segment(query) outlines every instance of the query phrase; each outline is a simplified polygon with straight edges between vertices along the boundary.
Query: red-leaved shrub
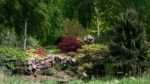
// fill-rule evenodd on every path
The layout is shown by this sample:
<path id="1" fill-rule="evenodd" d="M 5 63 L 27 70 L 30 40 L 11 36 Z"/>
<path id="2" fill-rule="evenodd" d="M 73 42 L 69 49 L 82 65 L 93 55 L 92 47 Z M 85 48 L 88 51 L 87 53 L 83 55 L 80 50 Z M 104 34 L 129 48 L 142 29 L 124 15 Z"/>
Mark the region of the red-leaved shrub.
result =
<path id="1" fill-rule="evenodd" d="M 77 38 L 73 36 L 66 36 L 62 37 L 60 42 L 59 43 L 59 48 L 62 53 L 76 52 L 77 52 L 77 49 L 81 48 L 82 44 L 80 40 Z"/>

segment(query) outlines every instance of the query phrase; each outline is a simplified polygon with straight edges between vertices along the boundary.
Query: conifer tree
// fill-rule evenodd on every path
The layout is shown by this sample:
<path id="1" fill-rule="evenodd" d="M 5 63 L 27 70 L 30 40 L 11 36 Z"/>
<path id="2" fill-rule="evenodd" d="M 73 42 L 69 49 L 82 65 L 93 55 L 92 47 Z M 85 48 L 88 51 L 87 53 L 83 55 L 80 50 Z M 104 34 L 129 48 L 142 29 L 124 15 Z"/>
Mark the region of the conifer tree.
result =
<path id="1" fill-rule="evenodd" d="M 144 29 L 142 25 L 142 22 L 139 21 L 138 18 L 136 11 L 132 9 L 129 9 L 125 12 L 120 14 L 120 16 L 119 16 L 115 26 L 114 29 L 114 35 L 113 40 L 110 47 L 111 53 L 111 54 L 114 59 L 115 64 L 119 65 L 120 66 L 122 71 L 127 71 L 132 70 L 130 71 L 136 72 L 137 69 L 142 67 L 142 65 L 140 65 L 145 63 L 147 51 L 144 44 Z M 138 68 L 137 66 L 138 64 Z M 126 66 L 128 67 L 125 67 Z"/>

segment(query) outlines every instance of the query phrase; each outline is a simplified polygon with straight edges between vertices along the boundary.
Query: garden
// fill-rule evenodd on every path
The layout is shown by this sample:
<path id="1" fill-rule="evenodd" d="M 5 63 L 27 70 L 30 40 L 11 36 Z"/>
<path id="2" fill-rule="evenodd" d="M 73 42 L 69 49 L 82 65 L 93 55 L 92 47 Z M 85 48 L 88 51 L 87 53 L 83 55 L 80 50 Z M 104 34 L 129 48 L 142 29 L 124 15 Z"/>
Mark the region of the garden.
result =
<path id="1" fill-rule="evenodd" d="M 150 1 L 146 0 L 142 0 L 138 2 L 134 1 L 124 1 L 120 0 L 116 1 L 108 0 L 109 1 L 97 0 L 75 0 L 31 0 L 27 1 L 21 0 L 0 0 L 0 84 L 150 84 L 150 36 L 150 22 L 148 18 L 150 18 L 150 5 L 149 7 Z"/>

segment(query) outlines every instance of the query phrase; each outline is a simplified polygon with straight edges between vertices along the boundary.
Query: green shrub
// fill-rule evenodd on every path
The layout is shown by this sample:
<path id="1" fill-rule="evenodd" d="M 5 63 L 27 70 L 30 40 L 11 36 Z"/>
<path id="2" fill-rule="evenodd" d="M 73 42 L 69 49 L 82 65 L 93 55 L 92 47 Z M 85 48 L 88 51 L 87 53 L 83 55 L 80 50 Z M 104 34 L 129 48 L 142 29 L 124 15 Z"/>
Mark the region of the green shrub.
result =
<path id="1" fill-rule="evenodd" d="M 12 70 L 12 71 L 16 69 L 16 65 L 18 61 L 19 62 L 24 61 L 28 56 L 25 54 L 26 53 L 20 50 L 22 49 L 10 47 L 1 47 L 0 50 L 0 66 L 4 66 L 8 68 L 6 69 Z"/>
<path id="2" fill-rule="evenodd" d="M 130 72 L 134 75 L 136 75 L 137 74 L 139 70 L 137 69 L 142 69 L 140 70 L 145 71 L 144 69 L 149 65 L 149 61 L 147 61 L 148 57 L 147 56 L 147 50 L 145 46 L 144 27 L 142 23 L 139 19 L 137 14 L 135 10 L 131 9 L 129 9 L 123 13 L 121 13 L 116 22 L 116 24 L 113 29 L 114 29 L 114 33 L 112 41 L 110 46 L 111 56 L 114 60 L 113 63 L 117 66 L 119 65 L 120 70 L 118 70 L 129 74 Z M 127 68 L 124 68 L 125 67 Z"/>
<path id="3" fill-rule="evenodd" d="M 56 74 L 58 72 L 55 68 L 54 66 L 53 68 L 51 68 L 47 69 L 42 72 L 42 75 L 50 76 Z"/>
<path id="4" fill-rule="evenodd" d="M 106 64 L 105 67 L 105 75 L 108 76 L 114 76 L 117 71 L 117 68 L 112 65 L 114 64 Z"/>
<path id="5" fill-rule="evenodd" d="M 39 41 L 35 38 L 33 37 L 29 37 L 27 43 L 28 46 L 31 47 L 38 48 L 42 46 L 39 45 Z"/>
<path id="6" fill-rule="evenodd" d="M 17 41 L 17 36 L 14 29 L 9 29 L 9 27 L 7 27 L 0 25 L 0 30 L 1 28 L 0 33 L 0 45 L 5 45 L 16 46 L 18 44 Z"/>
<path id="7" fill-rule="evenodd" d="M 83 75 L 81 74 L 85 73 L 89 76 L 94 76 L 99 75 L 101 74 L 101 70 L 102 70 L 104 69 L 103 64 L 105 62 L 106 58 L 106 52 L 108 51 L 108 47 L 106 45 L 100 44 L 93 44 L 89 45 L 85 45 L 81 47 L 83 48 L 78 51 L 82 54 L 80 54 L 76 57 L 78 57 L 77 61 L 78 59 L 78 65 L 79 63 L 78 70 L 77 72 L 80 74 L 78 75 Z"/>

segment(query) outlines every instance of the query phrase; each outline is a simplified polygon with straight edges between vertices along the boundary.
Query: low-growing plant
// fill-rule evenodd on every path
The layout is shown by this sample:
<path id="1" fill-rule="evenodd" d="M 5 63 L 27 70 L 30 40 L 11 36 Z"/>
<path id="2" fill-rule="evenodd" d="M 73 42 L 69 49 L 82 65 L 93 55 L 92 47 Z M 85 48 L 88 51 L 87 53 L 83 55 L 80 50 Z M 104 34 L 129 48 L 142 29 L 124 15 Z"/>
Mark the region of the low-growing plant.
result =
<path id="1" fill-rule="evenodd" d="M 62 53 L 76 52 L 77 52 L 77 49 L 81 48 L 82 44 L 82 42 L 77 38 L 73 36 L 66 36 L 62 37 L 61 41 L 59 43 L 59 48 Z"/>
<path id="2" fill-rule="evenodd" d="M 26 63 L 27 67 L 28 74 L 32 74 L 37 75 L 43 73 L 41 74 L 47 75 L 54 74 L 52 73 L 56 71 L 54 70 L 58 71 L 65 70 L 69 68 L 70 69 L 72 69 L 75 62 L 75 59 L 71 58 L 67 56 L 56 55 L 54 54 L 49 54 L 49 55 L 40 59 L 39 58 L 35 58 L 31 57 L 33 58 L 28 58 Z"/>
<path id="3" fill-rule="evenodd" d="M 81 47 L 83 48 L 79 49 L 79 52 L 82 53 L 77 56 L 78 64 L 79 65 L 78 68 L 77 73 L 78 71 L 79 75 L 89 76 L 89 77 L 93 76 L 97 76 L 101 74 L 102 74 L 102 70 L 104 70 L 104 63 L 106 59 L 106 52 L 108 51 L 108 47 L 106 45 L 100 44 L 93 44 L 89 45 L 85 45 Z"/>
<path id="4" fill-rule="evenodd" d="M 54 68 L 56 67 L 53 67 L 42 71 L 42 75 L 50 76 L 56 74 L 58 71 Z"/>
<path id="5" fill-rule="evenodd" d="M 26 52 L 27 55 L 34 58 L 42 58 L 46 56 L 46 55 L 45 51 L 41 49 L 37 49 L 31 48 L 32 49 L 27 49 Z"/>
<path id="6" fill-rule="evenodd" d="M 12 71 L 14 71 L 15 70 L 17 66 L 16 67 L 17 63 L 18 62 L 23 61 L 28 57 L 25 52 L 18 48 L 10 47 L 1 47 L 0 50 L 0 66 L 3 66 L 8 67 L 6 68 Z"/>

